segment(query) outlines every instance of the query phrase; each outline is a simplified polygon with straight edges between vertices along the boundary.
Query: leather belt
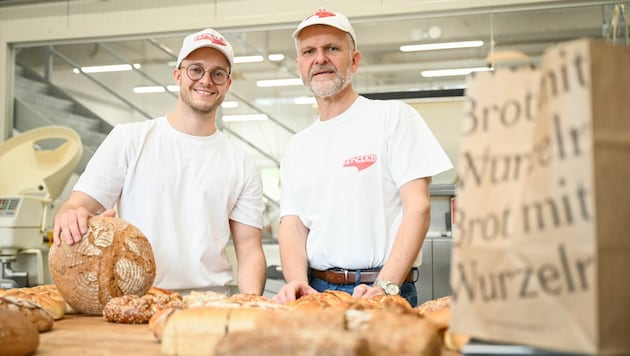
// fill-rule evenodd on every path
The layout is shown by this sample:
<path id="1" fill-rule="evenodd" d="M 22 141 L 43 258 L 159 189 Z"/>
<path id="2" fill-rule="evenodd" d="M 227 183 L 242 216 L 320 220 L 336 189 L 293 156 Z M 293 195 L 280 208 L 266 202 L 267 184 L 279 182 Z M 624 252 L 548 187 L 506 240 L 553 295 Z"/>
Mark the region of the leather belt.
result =
<path id="1" fill-rule="evenodd" d="M 324 271 L 312 269 L 310 269 L 310 276 L 313 278 L 324 280 L 329 283 L 341 285 L 345 284 L 373 284 L 377 278 L 379 271 L 375 269 L 353 270 L 335 269 L 337 268 Z M 417 276 L 416 272 L 418 271 L 417 267 L 413 267 L 405 278 L 404 282 L 415 282 Z M 359 277 L 357 283 L 357 276 Z"/>

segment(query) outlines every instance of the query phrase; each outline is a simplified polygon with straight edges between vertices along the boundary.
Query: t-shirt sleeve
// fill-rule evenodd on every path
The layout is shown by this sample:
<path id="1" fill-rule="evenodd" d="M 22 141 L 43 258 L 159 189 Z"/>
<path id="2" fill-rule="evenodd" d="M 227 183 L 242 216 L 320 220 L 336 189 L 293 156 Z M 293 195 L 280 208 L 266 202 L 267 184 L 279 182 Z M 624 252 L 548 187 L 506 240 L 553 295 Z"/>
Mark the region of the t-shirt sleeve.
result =
<path id="1" fill-rule="evenodd" d="M 414 108 L 402 102 L 396 120 L 391 120 L 390 135 L 388 139 L 389 162 L 391 162 L 391 173 L 398 187 L 414 179 L 434 176 L 445 171 L 454 168 L 448 156 L 420 114 Z"/>
<path id="2" fill-rule="evenodd" d="M 238 197 L 235 205 L 230 213 L 230 219 L 248 225 L 258 228 L 263 228 L 263 213 L 264 209 L 262 180 L 258 166 L 252 160 L 246 159 L 243 181 L 243 189 Z"/>
<path id="3" fill-rule="evenodd" d="M 112 129 L 90 159 L 84 171 L 80 176 L 73 189 L 75 191 L 80 191 L 89 195 L 95 199 L 106 208 L 112 208 L 119 198 L 121 193 L 128 165 L 128 158 L 125 149 L 130 146 L 129 138 L 122 126 L 118 125 Z"/>

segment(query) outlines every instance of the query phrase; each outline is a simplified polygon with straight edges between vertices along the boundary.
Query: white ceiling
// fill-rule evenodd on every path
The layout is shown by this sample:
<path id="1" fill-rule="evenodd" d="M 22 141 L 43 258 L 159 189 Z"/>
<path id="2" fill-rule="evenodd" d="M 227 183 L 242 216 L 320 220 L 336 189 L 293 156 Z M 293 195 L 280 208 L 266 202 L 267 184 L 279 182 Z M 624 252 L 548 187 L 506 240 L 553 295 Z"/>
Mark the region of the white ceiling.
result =
<path id="1" fill-rule="evenodd" d="M 573 1 L 564 6 L 541 9 L 504 9 L 500 11 L 431 15 L 397 16 L 353 21 L 363 59 L 360 69 L 353 81 L 356 89 L 363 94 L 405 93 L 411 96 L 423 96 L 430 90 L 464 88 L 464 76 L 430 80 L 419 75 L 422 70 L 485 66 L 487 55 L 495 51 L 514 50 L 526 53 L 535 64 L 545 48 L 559 42 L 582 37 L 603 38 L 610 15 L 610 5 L 592 5 L 592 1 Z M 144 119 L 143 115 L 127 108 L 125 104 L 89 81 L 71 72 L 73 66 L 116 64 L 123 62 L 142 64 L 141 71 L 133 72 L 93 74 L 95 78 L 103 83 L 152 117 L 163 115 L 172 110 L 176 97 L 167 93 L 159 94 L 133 94 L 132 88 L 139 85 L 172 84 L 172 65 L 185 33 L 142 38 L 106 40 L 100 42 L 50 43 L 56 52 L 71 61 L 72 66 L 56 56 L 52 62 L 52 81 L 83 101 L 110 123 Z M 294 131 L 301 129 L 318 115 L 313 105 L 298 105 L 293 102 L 296 97 L 311 96 L 302 86 L 263 88 L 256 87 L 256 81 L 263 79 L 296 78 L 294 45 L 291 35 L 294 26 L 278 26 L 265 28 L 220 30 L 231 41 L 237 56 L 282 53 L 286 58 L 281 62 L 269 62 L 235 65 L 233 76 L 232 95 L 227 99 L 239 102 L 237 109 L 223 109 L 223 114 L 264 112 L 272 118 L 271 124 L 230 124 L 232 128 L 247 139 L 267 141 L 256 143 L 266 152 L 275 157 L 280 157 L 287 137 Z M 407 44 L 456 41 L 481 39 L 485 44 L 481 48 L 409 53 L 400 53 L 399 46 Z M 44 72 L 48 52 L 45 46 L 19 48 L 17 60 Z M 261 130 L 268 131 L 263 135 L 256 134 Z M 615 2 L 602 0 L 602 4 Z M 270 125 L 274 133 L 268 134 Z"/>
<path id="2" fill-rule="evenodd" d="M 463 77 L 444 78 L 439 80 L 420 77 L 421 70 L 484 66 L 486 57 L 493 51 L 512 50 L 523 51 L 535 62 L 545 48 L 557 42 L 582 37 L 603 37 L 604 8 L 600 6 L 575 6 L 563 8 L 528 11 L 486 13 L 433 17 L 406 18 L 402 17 L 385 18 L 368 22 L 355 22 L 359 48 L 363 56 L 361 67 L 354 81 L 355 86 L 361 93 L 371 93 L 413 90 L 462 88 Z M 297 78 L 295 70 L 295 52 L 291 36 L 292 28 L 224 31 L 223 33 L 233 44 L 237 56 L 246 55 L 283 53 L 286 58 L 281 62 L 266 62 L 250 64 L 236 64 L 232 91 L 240 97 L 253 102 L 257 99 L 268 98 L 283 99 L 308 94 L 301 86 L 278 88 L 257 88 L 255 82 L 262 79 Z M 171 74 L 167 65 L 173 61 L 181 43 L 182 35 L 146 39 L 104 41 L 100 43 L 55 44 L 55 49 L 77 65 L 93 65 L 116 64 L 122 61 L 141 64 L 145 73 L 165 84 L 172 84 Z M 456 41 L 463 40 L 483 40 L 485 45 L 481 48 L 408 53 L 400 53 L 399 46 L 407 44 Z M 21 49 L 17 60 L 40 67 L 45 61 L 45 52 L 41 47 Z M 123 81 L 114 85 L 122 93 L 130 93 L 132 86 L 152 83 L 140 74 L 132 76 L 125 72 Z M 54 62 L 54 69 L 59 72 L 71 67 L 57 58 Z M 97 76 L 106 81 L 116 82 L 113 74 Z"/>

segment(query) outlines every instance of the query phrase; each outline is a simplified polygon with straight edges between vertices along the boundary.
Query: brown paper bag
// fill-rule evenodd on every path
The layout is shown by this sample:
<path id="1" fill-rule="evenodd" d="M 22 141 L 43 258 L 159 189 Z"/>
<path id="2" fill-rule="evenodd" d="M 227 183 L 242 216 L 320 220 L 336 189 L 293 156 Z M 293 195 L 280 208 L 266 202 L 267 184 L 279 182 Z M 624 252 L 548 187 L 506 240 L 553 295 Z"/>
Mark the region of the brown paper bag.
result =
<path id="1" fill-rule="evenodd" d="M 547 49 L 538 68 L 499 69 L 492 72 L 478 73 L 468 79 L 467 97 L 458 167 L 457 212 L 451 268 L 451 282 L 454 298 L 451 326 L 453 330 L 487 341 L 525 345 L 559 351 L 605 354 L 630 354 L 630 48 L 616 47 L 590 40 L 576 40 Z"/>

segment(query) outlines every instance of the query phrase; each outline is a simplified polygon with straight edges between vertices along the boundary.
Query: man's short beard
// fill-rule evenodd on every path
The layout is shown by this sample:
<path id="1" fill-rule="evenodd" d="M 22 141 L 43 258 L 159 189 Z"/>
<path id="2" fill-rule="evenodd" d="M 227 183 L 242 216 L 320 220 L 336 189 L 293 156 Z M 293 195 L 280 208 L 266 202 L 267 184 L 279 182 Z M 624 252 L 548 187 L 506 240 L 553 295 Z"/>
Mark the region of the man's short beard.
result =
<path id="1" fill-rule="evenodd" d="M 348 86 L 352 81 L 353 74 L 350 65 L 347 69 L 347 75 L 341 76 L 336 70 L 335 73 L 337 75 L 330 85 L 322 87 L 315 87 L 311 79 L 306 87 L 317 97 L 327 97 L 332 96 L 340 92 Z"/>

